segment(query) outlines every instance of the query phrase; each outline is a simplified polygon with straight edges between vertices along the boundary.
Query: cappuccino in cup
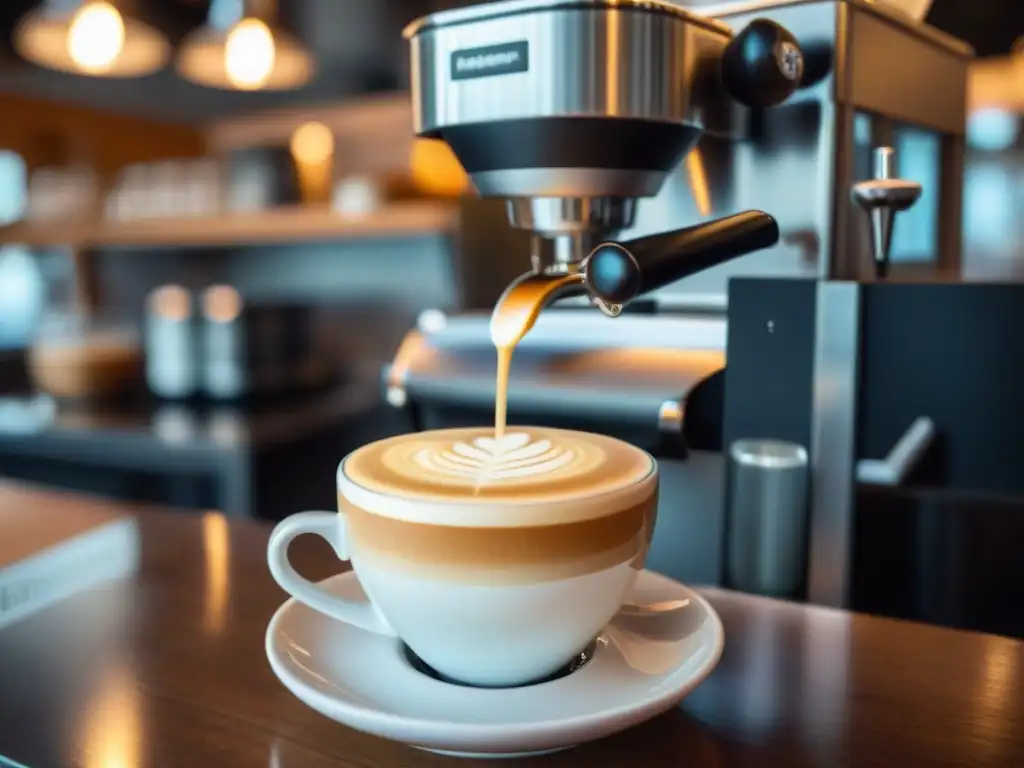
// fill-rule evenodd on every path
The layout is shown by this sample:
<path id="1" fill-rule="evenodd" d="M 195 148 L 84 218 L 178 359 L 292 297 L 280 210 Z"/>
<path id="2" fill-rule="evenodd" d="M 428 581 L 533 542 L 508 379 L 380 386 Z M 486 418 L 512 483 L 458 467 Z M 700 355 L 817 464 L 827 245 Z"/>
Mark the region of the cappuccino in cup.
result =
<path id="1" fill-rule="evenodd" d="M 268 554 L 271 572 L 280 585 L 297 599 L 333 618 L 400 639 L 423 661 L 449 680 L 477 686 L 517 686 L 547 678 L 585 649 L 617 612 L 645 559 L 653 531 L 657 503 L 658 475 L 655 460 L 645 451 L 607 436 L 541 427 L 508 427 L 499 438 L 493 428 L 451 429 L 401 435 L 364 446 L 343 459 L 337 474 L 339 513 L 307 512 L 287 518 L 272 533 Z M 349 560 L 369 600 L 360 603 L 337 597 L 300 577 L 287 560 L 288 542 L 304 532 L 326 537 L 342 560 Z"/>

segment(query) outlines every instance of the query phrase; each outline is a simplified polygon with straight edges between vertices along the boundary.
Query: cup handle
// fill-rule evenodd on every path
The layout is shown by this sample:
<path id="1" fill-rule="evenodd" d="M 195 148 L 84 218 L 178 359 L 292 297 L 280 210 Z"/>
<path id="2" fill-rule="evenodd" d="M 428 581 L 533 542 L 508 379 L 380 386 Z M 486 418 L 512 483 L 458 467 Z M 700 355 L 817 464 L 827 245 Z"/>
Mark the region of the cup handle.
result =
<path id="1" fill-rule="evenodd" d="M 334 595 L 298 574 L 289 561 L 287 554 L 288 548 L 293 539 L 304 534 L 315 534 L 325 539 L 341 560 L 347 562 L 349 557 L 346 519 L 342 513 L 309 511 L 293 515 L 280 522 L 273 530 L 268 545 L 268 564 L 273 577 L 281 587 L 299 601 L 328 616 L 366 630 L 394 637 L 395 632 L 370 602 L 348 600 Z"/>

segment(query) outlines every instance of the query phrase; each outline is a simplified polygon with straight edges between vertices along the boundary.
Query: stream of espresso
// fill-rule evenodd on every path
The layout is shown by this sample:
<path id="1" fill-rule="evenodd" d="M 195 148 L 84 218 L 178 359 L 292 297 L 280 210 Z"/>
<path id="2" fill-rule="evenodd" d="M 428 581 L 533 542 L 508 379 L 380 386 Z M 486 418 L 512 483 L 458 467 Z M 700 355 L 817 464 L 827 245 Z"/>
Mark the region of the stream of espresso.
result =
<path id="1" fill-rule="evenodd" d="M 491 317 L 490 328 L 491 339 L 496 349 L 497 359 L 495 412 L 495 438 L 500 439 L 504 436 L 507 424 L 508 386 L 512 356 L 516 346 L 533 326 L 542 309 L 557 292 L 567 285 L 580 282 L 578 276 L 570 275 L 551 276 L 541 275 L 531 275 L 513 284 L 499 300 Z"/>
<path id="2" fill-rule="evenodd" d="M 495 437 L 500 440 L 504 436 L 507 420 L 507 392 L 511 361 L 514 345 L 497 347 L 497 366 L 495 412 Z"/>

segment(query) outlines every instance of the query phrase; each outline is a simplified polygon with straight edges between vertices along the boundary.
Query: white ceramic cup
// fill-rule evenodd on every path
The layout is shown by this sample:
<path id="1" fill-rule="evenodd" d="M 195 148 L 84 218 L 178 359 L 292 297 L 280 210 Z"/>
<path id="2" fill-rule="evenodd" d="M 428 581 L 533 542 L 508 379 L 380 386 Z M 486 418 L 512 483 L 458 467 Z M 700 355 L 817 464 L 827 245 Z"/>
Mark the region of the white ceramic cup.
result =
<path id="1" fill-rule="evenodd" d="M 618 611 L 644 562 L 652 534 L 657 503 L 658 475 L 655 460 L 639 449 L 626 447 L 650 465 L 642 479 L 590 495 L 577 494 L 569 506 L 558 507 L 544 501 L 525 503 L 519 500 L 451 502 L 381 494 L 355 484 L 345 473 L 346 458 L 336 472 L 340 513 L 304 512 L 285 519 L 273 530 L 267 550 L 272 577 L 294 598 L 331 617 L 370 631 L 398 638 L 442 676 L 467 685 L 505 688 L 541 680 L 559 671 L 588 646 Z M 286 554 L 291 540 L 307 532 L 326 538 L 342 561 L 350 562 L 369 600 L 364 603 L 338 598 L 296 573 Z M 466 521 L 507 520 L 514 511 L 517 526 L 477 525 Z M 570 510 L 572 519 L 550 523 L 547 513 Z"/>

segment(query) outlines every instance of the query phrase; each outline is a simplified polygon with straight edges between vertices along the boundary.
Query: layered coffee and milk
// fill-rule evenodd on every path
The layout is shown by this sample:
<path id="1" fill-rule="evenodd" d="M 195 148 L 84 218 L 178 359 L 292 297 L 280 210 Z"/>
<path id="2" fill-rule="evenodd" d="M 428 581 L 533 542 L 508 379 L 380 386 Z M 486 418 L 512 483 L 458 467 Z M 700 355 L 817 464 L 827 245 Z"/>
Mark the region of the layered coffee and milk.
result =
<path id="1" fill-rule="evenodd" d="M 444 430 L 410 434 L 365 446 L 346 458 L 339 475 L 339 502 L 347 517 L 354 551 L 361 557 L 388 562 L 389 567 L 434 578 L 464 580 L 470 571 L 482 583 L 520 583 L 568 578 L 620 564 L 634 563 L 640 568 L 652 532 L 658 482 L 651 456 L 611 437 L 555 429 L 515 427 L 499 439 L 487 428 Z"/>
<path id="2" fill-rule="evenodd" d="M 496 308 L 491 330 L 499 360 L 495 427 L 451 429 L 399 435 L 361 447 L 343 460 L 336 475 L 340 515 L 310 512 L 290 517 L 274 528 L 267 556 L 274 578 L 294 596 L 326 614 L 370 631 L 398 637 L 424 662 L 446 678 L 477 686 L 515 686 L 546 678 L 579 654 L 617 613 L 643 564 L 652 536 L 657 505 L 658 473 L 654 459 L 643 450 L 607 436 L 551 428 L 506 426 L 505 401 L 512 351 L 549 299 L 551 282 L 526 279 L 514 285 Z M 334 595 L 300 577 L 287 561 L 288 542 L 304 532 L 323 536 L 343 560 L 350 560 L 369 602 Z"/>

